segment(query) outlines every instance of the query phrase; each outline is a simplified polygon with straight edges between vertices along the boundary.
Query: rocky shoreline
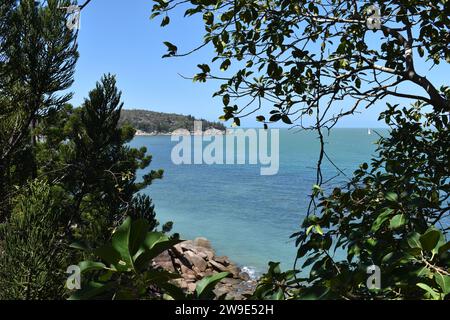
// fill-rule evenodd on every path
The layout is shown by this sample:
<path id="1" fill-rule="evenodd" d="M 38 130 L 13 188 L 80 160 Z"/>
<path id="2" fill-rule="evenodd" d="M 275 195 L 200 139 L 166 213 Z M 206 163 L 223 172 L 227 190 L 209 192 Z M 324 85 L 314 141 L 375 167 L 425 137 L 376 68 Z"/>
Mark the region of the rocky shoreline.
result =
<path id="1" fill-rule="evenodd" d="M 205 131 L 192 131 L 184 130 L 180 129 L 173 132 L 147 132 L 140 130 L 136 130 L 135 135 L 136 136 L 167 136 L 176 135 L 180 136 L 185 135 L 205 135 L 207 136 L 222 135 L 226 134 L 226 131 L 224 131 L 212 128 Z"/>
<path id="2" fill-rule="evenodd" d="M 215 252 L 211 245 L 210 241 L 205 238 L 197 238 L 194 240 L 189 240 L 179 243 L 172 249 L 164 252 L 157 257 L 153 262 L 154 267 L 160 267 L 171 272 L 176 272 L 180 274 L 182 278 L 173 280 L 176 284 L 190 294 L 195 291 L 196 283 L 204 277 L 221 272 L 230 272 L 229 276 L 221 281 L 216 287 L 214 291 L 216 297 L 224 297 L 228 299 L 240 300 L 244 299 L 245 295 L 251 295 L 256 287 L 256 279 L 251 279 L 250 275 L 244 271 L 235 264 L 226 256 L 216 256 Z"/>

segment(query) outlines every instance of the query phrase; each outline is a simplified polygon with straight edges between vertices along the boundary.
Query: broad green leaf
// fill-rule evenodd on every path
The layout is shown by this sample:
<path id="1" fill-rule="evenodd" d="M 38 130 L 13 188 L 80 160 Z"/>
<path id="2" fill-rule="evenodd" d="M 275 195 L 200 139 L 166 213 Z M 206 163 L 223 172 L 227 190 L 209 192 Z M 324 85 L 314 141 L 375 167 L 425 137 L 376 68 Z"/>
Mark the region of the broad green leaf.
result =
<path id="1" fill-rule="evenodd" d="M 85 287 L 71 295 L 68 299 L 69 300 L 88 300 L 98 296 L 104 293 L 105 293 L 112 288 L 113 284 L 111 283 L 106 284 L 90 281 Z"/>
<path id="2" fill-rule="evenodd" d="M 435 280 L 436 282 L 441 288 L 444 293 L 444 294 L 448 294 L 450 291 L 450 276 L 446 275 L 438 274 L 440 273 L 435 273 Z"/>
<path id="3" fill-rule="evenodd" d="M 408 245 L 412 248 L 418 248 L 422 249 L 422 246 L 420 240 L 420 234 L 416 232 L 415 232 L 411 234 L 410 234 L 407 240 Z"/>
<path id="4" fill-rule="evenodd" d="M 182 241 L 178 239 L 169 239 L 166 234 L 155 232 L 151 232 L 147 234 L 147 235 L 143 246 L 136 255 L 135 263 L 135 267 L 138 269 L 144 268 L 151 260 L 163 252 L 171 248 Z"/>
<path id="5" fill-rule="evenodd" d="M 273 296 L 273 300 L 284 300 L 284 293 L 282 289 L 280 287 L 275 294 Z"/>
<path id="6" fill-rule="evenodd" d="M 388 208 L 378 215 L 377 219 L 373 222 L 371 230 L 374 232 L 378 231 L 382 225 L 390 216 L 393 212 L 393 209 Z"/>
<path id="7" fill-rule="evenodd" d="M 134 255 L 143 244 L 147 234 L 150 227 L 149 222 L 145 219 L 139 219 L 137 220 L 132 222 L 129 243 L 129 250 L 131 255 Z"/>
<path id="8" fill-rule="evenodd" d="M 419 269 L 416 274 L 417 277 L 428 277 L 431 273 L 431 272 L 427 267 L 423 267 Z"/>
<path id="9" fill-rule="evenodd" d="M 406 216 L 403 214 L 396 214 L 390 221 L 389 229 L 396 229 L 401 227 L 406 224 Z"/>
<path id="10" fill-rule="evenodd" d="M 421 236 L 420 237 L 420 242 L 421 244 L 423 249 L 430 252 L 435 248 L 439 241 L 440 237 L 440 233 L 438 230 L 434 229 L 429 229 Z"/>
<path id="11" fill-rule="evenodd" d="M 440 297 L 439 293 L 435 291 L 430 287 L 426 284 L 422 283 L 417 283 L 416 285 L 422 289 L 429 293 L 434 300 L 439 300 L 440 298 Z"/>
<path id="12" fill-rule="evenodd" d="M 166 295 L 170 296 L 172 299 L 177 300 L 187 300 L 189 297 L 186 296 L 182 289 L 171 283 L 165 280 L 163 281 L 155 281 L 155 283 L 158 287 L 163 289 L 164 290 Z"/>
<path id="13" fill-rule="evenodd" d="M 145 271 L 144 277 L 146 281 L 154 282 L 157 281 L 168 281 L 173 279 L 177 279 L 181 278 L 181 275 L 163 270 L 150 270 L 146 272 Z"/>
<path id="14" fill-rule="evenodd" d="M 440 246 L 438 250 L 439 254 L 442 254 L 450 250 L 450 242 L 448 242 L 446 243 L 441 246 Z"/>
<path id="15" fill-rule="evenodd" d="M 88 261 L 83 261 L 78 264 L 78 265 L 80 269 L 81 273 L 88 272 L 92 270 L 100 270 L 107 269 L 106 265 L 100 262 Z"/>
<path id="16" fill-rule="evenodd" d="M 111 265 L 112 265 L 116 266 L 120 260 L 121 258 L 119 253 L 109 244 L 106 245 L 95 250 L 94 253 L 104 261 Z"/>
<path id="17" fill-rule="evenodd" d="M 210 295 L 216 284 L 229 275 L 229 273 L 227 272 L 223 272 L 212 275 L 213 276 L 208 276 L 199 281 L 196 286 L 196 293 L 198 298 L 205 298 L 209 295 Z"/>
<path id="18" fill-rule="evenodd" d="M 396 193 L 392 192 L 388 192 L 385 196 L 385 198 L 389 201 L 393 202 L 397 202 L 398 198 L 398 195 Z"/>
<path id="19" fill-rule="evenodd" d="M 132 221 L 129 216 L 122 224 L 122 225 L 118 227 L 116 231 L 112 237 L 112 246 L 120 255 L 122 261 L 129 267 L 133 267 L 133 263 L 132 256 L 130 250 L 130 238 Z M 119 261 L 119 264 L 123 265 L 124 264 Z"/>

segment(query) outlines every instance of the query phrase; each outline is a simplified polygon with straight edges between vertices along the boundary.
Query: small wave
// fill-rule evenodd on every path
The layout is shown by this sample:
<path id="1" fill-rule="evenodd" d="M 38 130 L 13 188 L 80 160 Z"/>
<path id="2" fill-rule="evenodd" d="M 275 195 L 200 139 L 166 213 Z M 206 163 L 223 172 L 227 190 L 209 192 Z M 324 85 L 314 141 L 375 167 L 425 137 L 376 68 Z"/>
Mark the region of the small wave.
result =
<path id="1" fill-rule="evenodd" d="M 241 271 L 248 274 L 251 280 L 257 280 L 261 275 L 261 273 L 257 271 L 258 270 L 254 267 L 250 266 L 243 266 L 242 268 L 241 266 Z"/>

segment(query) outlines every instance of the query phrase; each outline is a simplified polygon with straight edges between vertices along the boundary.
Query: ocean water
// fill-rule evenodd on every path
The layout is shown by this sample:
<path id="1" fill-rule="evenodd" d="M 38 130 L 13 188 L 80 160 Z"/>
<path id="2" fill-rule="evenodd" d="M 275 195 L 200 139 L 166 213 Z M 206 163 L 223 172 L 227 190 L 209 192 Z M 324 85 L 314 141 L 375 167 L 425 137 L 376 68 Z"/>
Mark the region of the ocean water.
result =
<path id="1" fill-rule="evenodd" d="M 270 176 L 260 176 L 260 165 L 175 165 L 171 159 L 172 148 L 178 143 L 171 141 L 171 136 L 138 136 L 130 144 L 134 147 L 145 146 L 153 157 L 151 169 L 164 169 L 164 179 L 156 181 L 142 192 L 151 196 L 154 201 L 158 219 L 163 223 L 167 221 L 174 221 L 174 232 L 178 232 L 185 239 L 192 239 L 200 236 L 208 238 L 219 255 L 225 255 L 238 264 L 257 274 L 267 271 L 268 261 L 280 261 L 283 269 L 293 267 L 296 250 L 294 242 L 290 239 L 290 235 L 299 229 L 307 210 L 308 196 L 315 181 L 315 170 L 319 149 L 317 133 L 280 129 L 280 138 L 279 169 L 278 174 Z M 326 147 L 327 153 L 336 165 L 349 176 L 362 162 L 369 162 L 376 149 L 377 133 L 384 135 L 388 132 L 383 129 L 373 130 L 370 136 L 366 129 L 334 129 L 326 139 Z M 324 180 L 335 176 L 338 172 L 330 162 L 324 160 L 323 167 Z M 328 184 L 329 188 L 342 184 L 346 177 L 341 175 Z"/>

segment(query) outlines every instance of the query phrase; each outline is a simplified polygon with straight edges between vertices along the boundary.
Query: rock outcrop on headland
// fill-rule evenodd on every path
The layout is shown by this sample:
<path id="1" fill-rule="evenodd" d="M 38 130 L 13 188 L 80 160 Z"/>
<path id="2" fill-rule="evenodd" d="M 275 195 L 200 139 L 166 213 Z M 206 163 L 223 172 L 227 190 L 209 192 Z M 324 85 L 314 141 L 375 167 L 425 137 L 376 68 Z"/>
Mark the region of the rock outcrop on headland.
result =
<path id="1" fill-rule="evenodd" d="M 204 277 L 220 272 L 230 272 L 229 276 L 221 281 L 216 287 L 214 292 L 217 297 L 225 297 L 229 299 L 242 300 L 246 294 L 252 294 L 256 285 L 256 281 L 250 278 L 250 276 L 229 260 L 229 258 L 224 256 L 220 257 L 216 256 L 215 252 L 210 243 L 206 238 L 197 238 L 194 240 L 190 240 L 179 243 L 172 249 L 164 252 L 153 261 L 154 267 L 160 267 L 168 271 L 180 273 L 181 278 L 173 281 L 186 291 L 190 293 L 195 291 L 196 283 Z"/>

